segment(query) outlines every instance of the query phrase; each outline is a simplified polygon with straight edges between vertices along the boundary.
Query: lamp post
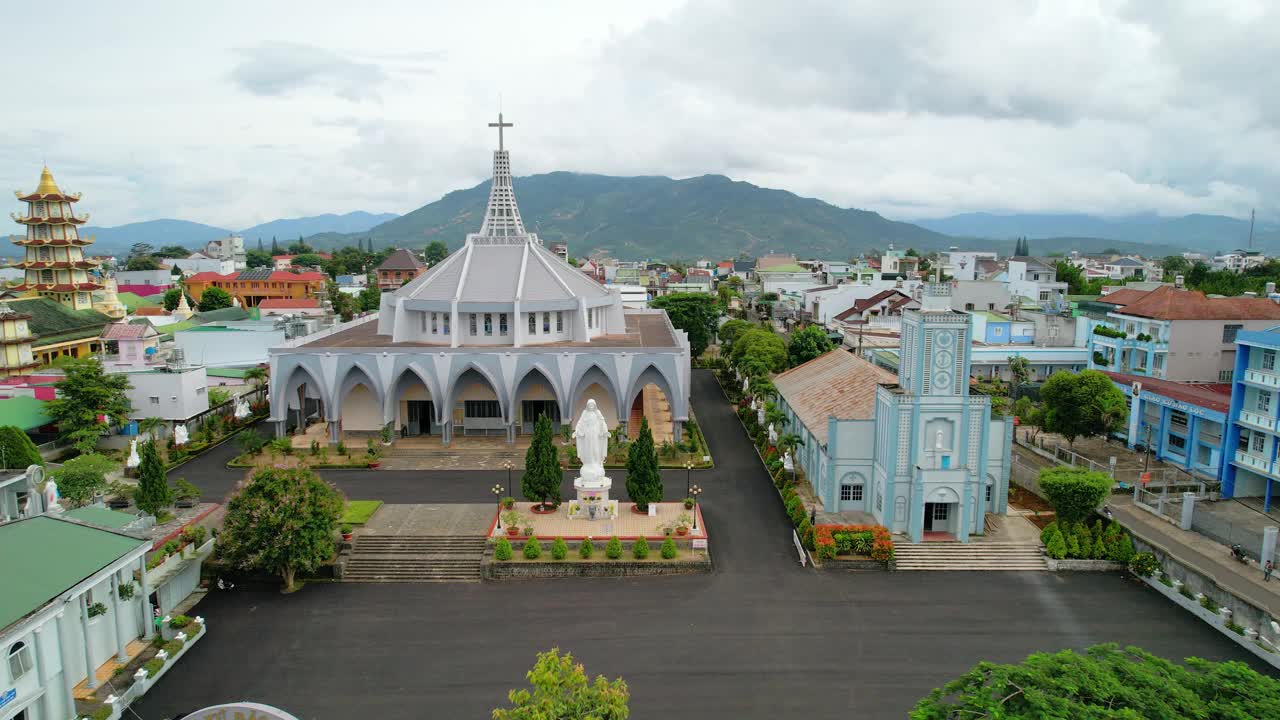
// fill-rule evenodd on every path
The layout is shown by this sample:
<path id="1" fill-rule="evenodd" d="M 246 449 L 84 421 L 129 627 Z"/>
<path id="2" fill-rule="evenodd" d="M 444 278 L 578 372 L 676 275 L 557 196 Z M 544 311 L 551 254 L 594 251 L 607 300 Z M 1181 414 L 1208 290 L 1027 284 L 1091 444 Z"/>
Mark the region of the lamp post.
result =
<path id="1" fill-rule="evenodd" d="M 697 528 L 698 510 L 697 505 L 698 501 L 698 497 L 703 491 L 699 486 L 693 485 L 689 490 L 689 496 L 694 499 L 693 518 L 693 529 L 696 530 Z"/>
<path id="2" fill-rule="evenodd" d="M 497 529 L 502 530 L 501 522 L 502 504 L 502 486 L 497 484 L 491 488 L 491 492 L 494 494 L 498 507 L 498 512 Z"/>
<path id="3" fill-rule="evenodd" d="M 686 493 L 685 497 L 690 497 L 689 493 L 691 489 L 691 471 L 693 464 L 691 460 L 685 462 L 686 472 Z"/>
<path id="4" fill-rule="evenodd" d="M 506 469 L 507 473 L 507 496 L 514 497 L 512 490 L 512 481 L 511 474 L 515 464 L 508 460 L 503 463 L 502 467 Z"/>

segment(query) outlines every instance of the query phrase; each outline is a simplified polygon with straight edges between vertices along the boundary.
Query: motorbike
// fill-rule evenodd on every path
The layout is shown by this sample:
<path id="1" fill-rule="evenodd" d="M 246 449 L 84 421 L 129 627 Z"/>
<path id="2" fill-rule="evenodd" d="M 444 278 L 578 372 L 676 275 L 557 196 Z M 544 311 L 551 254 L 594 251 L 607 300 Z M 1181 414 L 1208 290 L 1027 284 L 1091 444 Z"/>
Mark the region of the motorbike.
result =
<path id="1" fill-rule="evenodd" d="M 1247 563 L 1248 561 L 1246 555 L 1244 554 L 1242 546 L 1239 544 L 1233 544 L 1230 548 L 1230 550 L 1232 557 L 1242 563 Z"/>

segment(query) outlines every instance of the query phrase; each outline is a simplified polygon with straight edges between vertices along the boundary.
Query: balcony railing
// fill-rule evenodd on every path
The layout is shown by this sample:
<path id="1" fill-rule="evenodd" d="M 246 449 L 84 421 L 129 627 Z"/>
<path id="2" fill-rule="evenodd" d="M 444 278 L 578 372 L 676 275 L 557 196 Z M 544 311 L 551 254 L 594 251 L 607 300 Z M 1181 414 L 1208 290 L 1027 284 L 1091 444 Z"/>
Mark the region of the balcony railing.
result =
<path id="1" fill-rule="evenodd" d="M 1276 420 L 1261 414 L 1247 411 L 1241 411 L 1239 418 L 1240 422 L 1247 425 L 1272 432 L 1276 432 Z"/>
<path id="2" fill-rule="evenodd" d="M 1271 464 L 1269 459 L 1246 452 L 1242 450 L 1237 450 L 1235 454 L 1235 461 L 1239 464 L 1266 473 L 1271 473 Z"/>
<path id="3" fill-rule="evenodd" d="M 1260 385 L 1273 388 L 1280 388 L 1280 375 L 1275 372 L 1252 368 L 1246 369 L 1244 381 Z"/>

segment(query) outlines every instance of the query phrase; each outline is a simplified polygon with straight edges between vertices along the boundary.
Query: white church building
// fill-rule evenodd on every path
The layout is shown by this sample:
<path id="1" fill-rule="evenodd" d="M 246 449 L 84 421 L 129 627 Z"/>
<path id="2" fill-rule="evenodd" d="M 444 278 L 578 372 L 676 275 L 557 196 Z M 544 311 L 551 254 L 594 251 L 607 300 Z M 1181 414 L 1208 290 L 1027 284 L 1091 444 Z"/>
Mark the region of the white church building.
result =
<path id="1" fill-rule="evenodd" d="M 594 399 L 611 427 L 627 425 L 656 404 L 640 402 L 648 386 L 665 396 L 675 441 L 689 415 L 690 347 L 685 333 L 673 327 L 664 311 L 625 309 L 619 294 L 581 273 L 545 247 L 535 234 L 526 230 L 514 197 L 509 155 L 503 146 L 502 129 L 512 126 L 499 116 L 499 149 L 494 152 L 490 198 L 481 226 L 457 251 L 405 286 L 383 295 L 379 313 L 271 349 L 271 416 L 278 435 L 313 421 L 327 422 L 332 443 L 347 433 L 376 433 L 389 425 L 394 437 L 435 436 L 446 446 L 457 436 L 499 435 L 514 443 L 516 436 L 530 432 L 539 415 L 547 415 L 556 423 L 578 416 L 589 399 Z"/>

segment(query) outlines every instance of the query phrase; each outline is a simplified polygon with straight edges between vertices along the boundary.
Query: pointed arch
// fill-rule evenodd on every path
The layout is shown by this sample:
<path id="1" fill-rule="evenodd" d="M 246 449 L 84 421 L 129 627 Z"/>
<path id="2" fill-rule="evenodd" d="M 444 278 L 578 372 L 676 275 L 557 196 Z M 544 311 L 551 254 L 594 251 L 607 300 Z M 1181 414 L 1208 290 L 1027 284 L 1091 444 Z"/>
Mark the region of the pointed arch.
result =
<path id="1" fill-rule="evenodd" d="M 647 363 L 641 371 L 637 373 L 628 385 L 626 393 L 622 399 L 624 408 L 630 408 L 643 388 L 649 384 L 653 384 L 662 391 L 671 407 L 673 412 L 677 412 L 677 397 L 667 375 L 653 363 Z"/>
<path id="2" fill-rule="evenodd" d="M 472 398 L 467 396 L 475 394 L 484 395 L 483 390 L 477 391 L 481 384 L 489 389 L 498 405 L 498 417 L 479 417 L 469 423 L 464 404 L 463 411 L 463 432 L 469 432 L 473 429 L 480 429 L 486 433 L 499 429 L 509 423 L 511 415 L 504 386 L 484 367 L 474 362 L 468 362 L 451 375 L 451 379 L 447 386 L 448 398 L 444 411 L 446 422 L 455 419 L 453 409 L 461 402 L 472 400 L 484 401 L 489 399 L 478 397 Z"/>
<path id="3" fill-rule="evenodd" d="M 287 410 L 291 397 L 294 397 L 301 386 L 307 385 L 307 398 L 314 398 L 321 401 L 326 401 L 328 397 L 327 389 L 319 379 L 319 374 L 304 363 L 298 362 L 291 367 L 278 373 L 272 384 L 272 402 L 273 416 L 283 417 L 283 411 Z M 281 411 L 278 415 L 277 408 Z"/>
<path id="4" fill-rule="evenodd" d="M 331 420 L 339 420 L 344 430 L 359 431 L 378 431 L 381 427 L 384 402 L 383 390 L 380 383 L 374 377 L 362 364 L 354 362 L 336 386 L 333 398 L 330 406 Z"/>
<path id="5" fill-rule="evenodd" d="M 437 425 L 445 420 L 445 399 L 435 374 L 415 361 L 407 364 L 401 369 L 392 382 L 386 394 L 384 408 L 384 423 L 395 422 L 397 432 L 404 420 L 399 405 L 404 401 L 412 400 L 432 402 L 432 422 Z M 413 392 L 415 382 L 421 385 L 425 391 L 422 397 Z"/>
<path id="6" fill-rule="evenodd" d="M 545 397 L 549 389 L 554 408 L 554 413 L 548 412 L 558 422 L 564 422 L 565 404 L 565 394 L 555 379 L 555 375 L 537 362 L 528 367 L 512 387 L 509 404 L 512 419 L 519 424 L 520 432 L 531 432 L 531 427 L 527 427 L 530 421 L 525 415 L 524 401 L 545 402 L 549 399 Z"/>
<path id="7" fill-rule="evenodd" d="M 582 373 L 578 374 L 568 399 L 569 416 L 568 422 L 572 423 L 579 417 L 586 405 L 587 400 L 594 399 L 611 428 L 616 427 L 618 423 L 626 419 L 619 389 L 608 373 L 596 363 L 591 363 Z"/>

